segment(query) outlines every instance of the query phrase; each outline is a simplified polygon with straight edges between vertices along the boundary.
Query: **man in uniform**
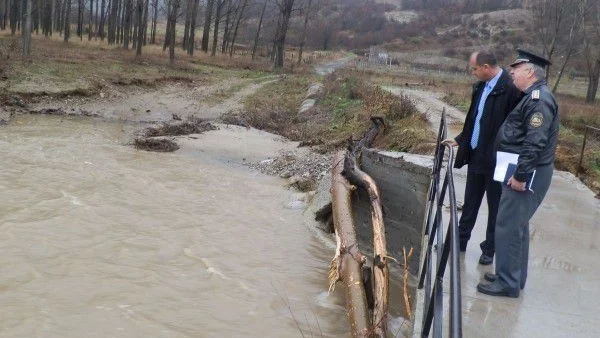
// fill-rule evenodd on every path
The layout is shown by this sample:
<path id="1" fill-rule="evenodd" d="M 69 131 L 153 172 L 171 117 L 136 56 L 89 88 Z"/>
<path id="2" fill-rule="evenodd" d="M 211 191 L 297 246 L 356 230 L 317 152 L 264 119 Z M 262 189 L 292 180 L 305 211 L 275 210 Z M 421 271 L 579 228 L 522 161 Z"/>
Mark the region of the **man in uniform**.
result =
<path id="1" fill-rule="evenodd" d="M 498 66 L 496 57 L 492 53 L 484 51 L 472 53 L 469 63 L 472 73 L 479 81 L 474 84 L 472 93 L 471 102 L 465 121 L 462 132 L 453 139 L 449 139 L 444 141 L 454 146 L 459 146 L 454 167 L 459 169 L 468 163 L 467 176 L 463 209 L 459 224 L 460 250 L 465 251 L 475 224 L 484 193 L 486 194 L 488 207 L 488 218 L 486 232 L 486 239 L 480 245 L 482 253 L 478 262 L 483 265 L 488 265 L 492 263 L 495 250 L 494 239 L 495 224 L 501 192 L 501 183 L 493 181 L 493 174 L 495 166 L 495 151 L 494 142 L 497 132 L 507 116 L 517 104 L 521 97 L 520 91 L 514 86 L 508 72 Z"/>
<path id="2" fill-rule="evenodd" d="M 479 292 L 494 296 L 518 297 L 521 289 L 525 286 L 527 276 L 529 245 L 529 221 L 543 200 L 551 182 L 559 129 L 559 116 L 557 103 L 545 80 L 545 67 L 550 64 L 548 60 L 518 49 L 519 57 L 511 65 L 511 76 L 516 87 L 523 91 L 524 96 L 516 107 L 508 116 L 496 136 L 496 150 L 519 154 L 515 172 L 502 187 L 502 192 L 496 224 L 496 274 L 486 273 L 484 277 L 490 284 L 480 283 L 477 287 Z M 527 190 L 526 185 L 531 180 L 531 187 Z"/>

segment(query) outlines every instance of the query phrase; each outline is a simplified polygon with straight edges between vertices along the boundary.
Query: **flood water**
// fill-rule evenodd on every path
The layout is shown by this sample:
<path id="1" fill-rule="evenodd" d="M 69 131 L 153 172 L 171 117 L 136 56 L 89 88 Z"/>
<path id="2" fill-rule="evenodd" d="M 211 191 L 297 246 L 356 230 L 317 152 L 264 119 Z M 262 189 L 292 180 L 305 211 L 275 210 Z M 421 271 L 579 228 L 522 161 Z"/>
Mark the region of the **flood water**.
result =
<path id="1" fill-rule="evenodd" d="M 127 144 L 140 125 L 74 117 L 22 116 L 0 129 L 0 276 L 0 337 L 303 337 L 346 337 L 349 330 L 340 294 L 327 295 L 327 270 L 333 251 L 318 240 L 316 235 L 303 224 L 302 210 L 285 208 L 293 192 L 283 188 L 280 179 L 259 174 L 241 165 L 225 161 L 216 154 L 183 148 L 175 153 L 157 153 L 138 151 Z"/>

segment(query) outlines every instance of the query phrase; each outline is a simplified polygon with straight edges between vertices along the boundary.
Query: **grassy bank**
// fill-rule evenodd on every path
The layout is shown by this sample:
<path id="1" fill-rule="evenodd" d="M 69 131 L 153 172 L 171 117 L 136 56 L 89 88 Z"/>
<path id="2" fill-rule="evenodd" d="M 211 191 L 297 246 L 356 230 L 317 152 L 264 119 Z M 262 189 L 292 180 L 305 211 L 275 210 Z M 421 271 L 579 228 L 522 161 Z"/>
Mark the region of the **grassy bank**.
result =
<path id="1" fill-rule="evenodd" d="M 245 102 L 245 111 L 225 118 L 230 121 L 240 119 L 249 125 L 283 135 L 307 145 L 313 145 L 322 152 L 347 145 L 350 139 L 359 139 L 370 126 L 370 116 L 382 116 L 387 124 L 385 133 L 376 140 L 375 146 L 394 150 L 421 153 L 430 153 L 434 146 L 432 142 L 434 137 L 425 118 L 419 113 L 412 102 L 406 98 L 397 97 L 383 90 L 369 81 L 361 78 L 358 73 L 350 71 L 338 71 L 323 79 L 324 87 L 323 93 L 317 98 L 314 107 L 303 112 L 299 108 L 309 86 L 318 79 L 314 76 L 288 76 L 275 83 L 266 85 Z"/>

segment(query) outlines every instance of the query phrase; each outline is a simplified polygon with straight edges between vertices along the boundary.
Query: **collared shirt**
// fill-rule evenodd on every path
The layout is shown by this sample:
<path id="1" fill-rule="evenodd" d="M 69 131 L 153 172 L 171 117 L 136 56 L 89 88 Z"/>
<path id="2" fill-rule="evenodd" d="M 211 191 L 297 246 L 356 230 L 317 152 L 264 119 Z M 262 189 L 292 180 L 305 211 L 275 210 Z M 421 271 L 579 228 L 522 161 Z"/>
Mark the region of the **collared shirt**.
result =
<path id="1" fill-rule="evenodd" d="M 481 95 L 478 106 L 478 111 L 475 122 L 475 125 L 471 141 L 471 145 L 474 150 L 477 146 L 480 130 L 480 121 L 482 117 L 485 104 L 487 98 L 491 92 L 494 88 L 502 74 L 503 70 L 501 69 L 491 80 L 487 82 Z"/>

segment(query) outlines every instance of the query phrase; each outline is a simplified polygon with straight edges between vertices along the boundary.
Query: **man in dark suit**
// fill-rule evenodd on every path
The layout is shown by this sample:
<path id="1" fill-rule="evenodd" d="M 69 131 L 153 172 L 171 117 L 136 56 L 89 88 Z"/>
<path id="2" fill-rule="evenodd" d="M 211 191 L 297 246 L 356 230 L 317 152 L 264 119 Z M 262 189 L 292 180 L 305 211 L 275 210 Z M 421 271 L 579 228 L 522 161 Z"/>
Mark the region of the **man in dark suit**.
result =
<path id="1" fill-rule="evenodd" d="M 469 62 L 472 74 L 479 80 L 473 87 L 471 102 L 465 121 L 462 132 L 453 139 L 444 140 L 450 144 L 458 147 L 454 168 L 460 168 L 468 163 L 468 169 L 463 210 L 459 223 L 460 245 L 460 250 L 465 251 L 472 232 L 483 197 L 486 192 L 489 213 L 486 232 L 486 239 L 480 245 L 482 252 L 479 263 L 483 265 L 492 264 L 495 251 L 495 224 L 501 192 L 500 182 L 493 181 L 493 176 L 495 165 L 495 153 L 494 142 L 497 132 L 507 116 L 517 104 L 521 97 L 520 91 L 514 86 L 509 73 L 498 66 L 496 57 L 492 53 L 484 51 L 472 53 Z"/>

